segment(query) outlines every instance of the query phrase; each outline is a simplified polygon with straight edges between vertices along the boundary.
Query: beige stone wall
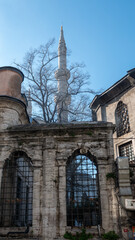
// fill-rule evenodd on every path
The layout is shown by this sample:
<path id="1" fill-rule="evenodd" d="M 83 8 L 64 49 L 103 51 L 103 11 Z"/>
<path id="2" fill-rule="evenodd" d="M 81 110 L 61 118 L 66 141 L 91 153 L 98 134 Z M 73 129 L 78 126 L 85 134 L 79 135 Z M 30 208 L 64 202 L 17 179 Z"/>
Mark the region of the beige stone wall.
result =
<path id="1" fill-rule="evenodd" d="M 26 107 L 26 100 L 24 96 L 22 96 L 21 91 L 21 84 L 23 80 L 24 76 L 22 72 L 19 70 L 15 68 L 11 67 L 1 67 L 0 70 L 0 130 L 3 130 L 11 126 L 22 124 L 28 124 L 29 122 L 29 118 L 27 114 Z"/>
<path id="2" fill-rule="evenodd" d="M 113 154 L 113 146 L 112 137 L 113 125 L 108 123 L 103 123 L 99 124 L 93 123 L 87 123 L 83 124 L 53 125 L 31 125 L 14 127 L 9 130 L 5 130 L 5 132 L 1 132 L 0 145 L 1 154 L 0 159 L 0 176 L 2 176 L 2 170 L 5 159 L 8 158 L 11 153 L 18 150 L 23 151 L 30 157 L 34 167 L 33 194 L 33 224 L 28 235 L 35 237 L 42 237 L 42 240 L 52 240 L 63 236 L 67 229 L 71 231 L 74 229 L 67 228 L 66 219 L 66 164 L 69 157 L 78 149 L 84 154 L 90 152 L 95 158 L 97 162 L 98 168 L 100 192 L 101 216 L 102 220 L 101 229 L 104 231 L 114 230 L 119 231 L 118 226 L 118 216 L 117 201 L 114 192 L 115 190 L 114 181 L 108 182 L 105 175 L 109 172 L 112 172 L 114 159 Z M 5 234 L 16 229 L 9 228 L 1 228 L 0 232 Z"/>
<path id="3" fill-rule="evenodd" d="M 129 115 L 131 127 L 132 130 L 134 130 L 135 118 L 134 120 L 135 103 L 135 88 L 132 88 L 125 93 L 120 95 L 111 101 L 107 102 L 109 103 L 105 105 L 106 117 L 106 121 L 109 122 L 113 122 L 115 125 L 115 110 L 119 101 L 123 101 L 123 103 L 127 104 L 128 108 Z M 103 120 L 101 116 L 102 116 L 101 111 L 101 106 L 97 111 L 97 119 L 98 121 Z"/>
<path id="4" fill-rule="evenodd" d="M 102 120 L 110 122 L 116 124 L 115 119 L 115 111 L 117 107 L 118 102 L 121 101 L 125 104 L 127 105 L 129 118 L 130 128 L 130 132 L 127 133 L 117 138 L 117 134 L 115 130 L 113 134 L 114 150 L 114 159 L 117 163 L 118 183 L 117 190 L 112 189 L 112 193 L 113 191 L 115 192 L 110 195 L 114 196 L 112 198 L 116 196 L 118 200 L 118 202 L 112 206 L 113 210 L 114 211 L 117 217 L 118 211 L 119 213 L 120 219 L 119 223 L 119 227 L 121 227 L 123 236 L 127 239 L 127 234 L 125 237 L 124 228 L 128 228 L 131 232 L 132 220 L 133 218 L 134 220 L 134 211 L 128 211 L 125 206 L 125 199 L 130 199 L 135 198 L 133 194 L 134 190 L 132 190 L 131 192 L 131 180 L 129 172 L 129 162 L 128 158 L 119 158 L 119 146 L 120 146 L 131 141 L 132 143 L 133 149 L 133 153 L 135 156 L 135 114 L 134 116 L 135 110 L 135 87 L 129 89 L 125 92 L 112 100 L 103 106 L 99 107 L 97 111 L 97 120 L 100 121 Z M 132 185 L 133 189 L 134 189 L 134 182 Z M 118 224 L 113 220 L 114 221 L 114 225 Z M 134 168 L 132 168 L 132 171 L 134 171 Z M 118 209 L 118 205 L 119 207 L 119 212 Z M 110 187 L 109 190 L 110 192 Z"/>
<path id="5" fill-rule="evenodd" d="M 114 141 L 114 152 L 115 160 L 119 155 L 118 147 L 123 144 L 130 140 L 132 141 L 134 154 L 135 154 L 135 139 L 134 141 L 135 133 L 135 119 L 134 115 L 135 111 L 135 88 L 131 88 L 126 92 L 125 93 L 120 95 L 116 98 L 111 101 L 107 104 L 105 105 L 103 110 L 105 113 L 106 117 L 106 121 L 116 124 L 115 119 L 115 112 L 118 102 L 121 101 L 125 104 L 127 105 L 128 109 L 129 118 L 130 126 L 131 131 L 123 136 L 117 138 L 116 131 L 115 131 L 113 135 Z M 100 107 L 97 112 L 97 120 L 99 121 L 103 120 L 101 111 L 101 107 Z"/>
<path id="6" fill-rule="evenodd" d="M 26 107 L 24 103 L 19 100 L 17 100 L 13 98 L 9 98 L 2 96 L 0 98 L 0 130 L 3 130 L 7 128 L 15 125 L 28 124 L 29 122 L 29 118 L 26 111 Z"/>
<path id="7" fill-rule="evenodd" d="M 97 114 L 97 121 L 102 121 L 102 119 L 101 108 L 99 108 L 96 114 Z"/>

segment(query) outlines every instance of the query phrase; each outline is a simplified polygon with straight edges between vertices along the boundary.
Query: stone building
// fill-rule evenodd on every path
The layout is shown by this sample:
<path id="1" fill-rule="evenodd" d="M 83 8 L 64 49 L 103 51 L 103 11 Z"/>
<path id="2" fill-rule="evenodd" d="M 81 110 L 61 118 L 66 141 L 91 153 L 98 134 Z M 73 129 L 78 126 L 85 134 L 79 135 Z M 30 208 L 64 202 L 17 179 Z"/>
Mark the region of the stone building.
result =
<path id="1" fill-rule="evenodd" d="M 115 206 L 114 187 L 114 183 L 107 184 L 106 174 L 112 171 L 113 165 L 113 148 L 112 135 L 114 127 L 112 123 L 98 123 L 90 122 L 71 124 L 31 124 L 27 115 L 25 98 L 21 96 L 20 87 L 23 80 L 23 74 L 17 69 L 10 67 L 2 67 L 0 70 L 0 81 L 4 86 L 0 98 L 0 117 L 1 121 L 0 128 L 1 141 L 0 146 L 1 150 L 0 171 L 1 192 L 0 197 L 0 229 L 1 239 L 5 238 L 10 231 L 9 237 L 16 234 L 20 240 L 23 234 L 27 240 L 28 238 L 55 239 L 63 236 L 67 229 L 71 231 L 84 225 L 89 226 L 93 226 L 96 232 L 96 226 L 100 224 L 102 229 L 106 231 L 113 229 L 117 230 L 117 207 Z M 87 200 L 86 211 L 79 210 Z M 28 234 L 24 233 L 28 225 L 30 226 Z M 91 211 L 91 216 L 87 215 L 87 211 Z M 78 214 L 73 211 L 78 210 Z"/>
<path id="2" fill-rule="evenodd" d="M 133 201 L 125 200 L 125 208 L 132 210 L 132 217 L 129 221 L 133 227 L 135 224 L 135 119 L 134 115 L 135 109 L 135 69 L 131 69 L 133 70 L 128 71 L 126 75 L 112 86 L 100 95 L 96 96 L 91 103 L 91 107 L 93 116 L 93 120 L 103 122 L 111 122 L 116 125 L 113 133 L 114 153 L 114 161 L 120 161 L 121 157 L 125 157 L 125 161 L 121 160 L 121 164 L 123 164 L 122 168 L 129 168 L 130 174 L 130 180 L 128 186 L 128 190 L 124 185 L 124 189 L 121 194 L 119 189 L 120 196 L 122 194 L 126 200 L 129 198 L 134 199 Z M 125 175 L 121 181 L 124 184 L 125 179 L 129 177 Z M 134 205 L 133 207 L 129 207 L 129 203 Z M 127 215 L 131 215 L 131 212 L 127 211 Z M 119 185 L 120 187 L 120 182 Z"/>
<path id="3" fill-rule="evenodd" d="M 85 227 L 87 231 L 96 234 L 97 239 L 101 233 L 113 230 L 121 235 L 123 227 L 132 227 L 126 221 L 124 222 L 126 211 L 120 208 L 119 201 L 125 204 L 125 196 L 122 195 L 125 188 L 128 192 L 128 198 L 132 199 L 129 178 L 129 169 L 126 158 L 120 158 L 126 163 L 126 168 L 123 169 L 123 162 L 118 161 L 118 168 L 119 186 L 117 186 L 114 180 L 114 172 L 116 168 L 114 159 L 113 140 L 114 124 L 108 121 L 92 122 L 68 123 L 66 113 L 62 112 L 62 123 L 48 124 L 30 123 L 27 111 L 27 102 L 25 96 L 21 94 L 21 84 L 24 77 L 22 72 L 15 68 L 11 67 L 0 67 L 0 74 L 0 157 L 0 240 L 9 239 L 15 237 L 18 239 L 39 239 L 46 240 L 63 239 L 63 235 L 67 231 L 74 233 Z M 67 109 L 69 102 L 64 103 L 64 110 Z M 121 191 L 121 196 L 117 195 L 116 189 Z M 64 83 L 65 88 L 67 79 L 65 76 Z M 61 77 L 56 74 L 59 81 Z M 66 63 L 63 68 L 66 70 Z"/>

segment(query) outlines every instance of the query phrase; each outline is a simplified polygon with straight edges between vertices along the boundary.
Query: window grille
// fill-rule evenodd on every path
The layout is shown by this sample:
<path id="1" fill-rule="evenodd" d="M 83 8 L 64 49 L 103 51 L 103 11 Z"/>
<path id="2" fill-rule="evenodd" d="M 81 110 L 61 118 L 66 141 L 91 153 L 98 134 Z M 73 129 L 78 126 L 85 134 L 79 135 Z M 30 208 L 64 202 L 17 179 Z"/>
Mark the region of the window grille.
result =
<path id="1" fill-rule="evenodd" d="M 127 105 L 125 104 L 121 101 L 120 101 L 117 106 L 116 110 L 115 114 L 116 112 L 116 125 L 117 137 L 119 137 L 129 132 L 130 130 L 129 118 Z"/>
<path id="2" fill-rule="evenodd" d="M 132 141 L 129 142 L 124 144 L 120 146 L 119 147 L 119 156 L 122 157 L 127 156 L 129 160 L 129 162 L 135 161 L 134 160 L 134 155 L 133 150 Z"/>
<path id="3" fill-rule="evenodd" d="M 16 152 L 12 155 L 11 159 L 7 159 L 4 164 L 2 180 L 1 186 L 0 203 L 0 226 L 7 227 L 16 226 L 18 227 L 32 225 L 32 209 L 33 187 L 33 172 L 32 165 L 29 159 L 24 152 Z"/>
<path id="4" fill-rule="evenodd" d="M 68 161 L 66 175 L 66 190 L 67 212 L 67 225 L 72 227 L 74 226 L 78 227 L 85 226 L 95 226 L 99 224 L 100 220 L 99 208 L 99 204 L 98 183 L 97 168 L 93 161 L 90 160 L 87 156 L 83 155 L 78 155 L 73 158 L 72 158 Z"/>

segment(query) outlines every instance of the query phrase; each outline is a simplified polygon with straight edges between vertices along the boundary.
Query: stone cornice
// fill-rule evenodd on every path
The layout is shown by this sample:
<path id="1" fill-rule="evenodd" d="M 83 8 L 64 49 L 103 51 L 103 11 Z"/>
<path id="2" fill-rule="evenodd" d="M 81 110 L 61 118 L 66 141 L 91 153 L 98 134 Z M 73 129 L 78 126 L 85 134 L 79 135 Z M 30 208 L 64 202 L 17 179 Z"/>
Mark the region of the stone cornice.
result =
<path id="1" fill-rule="evenodd" d="M 47 124 L 32 124 L 20 125 L 11 127 L 4 131 L 13 132 L 45 132 L 49 135 L 52 135 L 50 134 L 54 133 L 57 135 L 63 135 L 67 134 L 72 137 L 75 137 L 77 134 L 82 133 L 87 134 L 92 136 L 92 131 L 96 130 L 97 129 L 113 130 L 115 126 L 115 125 L 110 122 L 82 122 L 78 123 L 60 124 L 55 123 Z M 75 136 L 74 134 L 75 132 Z"/>
<path id="2" fill-rule="evenodd" d="M 134 86 L 135 86 L 135 69 L 133 69 L 127 72 L 129 73 L 123 77 L 123 78 L 118 81 L 108 89 L 101 94 L 100 95 L 96 95 L 92 102 L 91 101 L 90 107 L 93 111 L 94 110 L 103 105 L 104 105 L 110 101 L 115 98 L 119 95 L 128 90 Z"/>

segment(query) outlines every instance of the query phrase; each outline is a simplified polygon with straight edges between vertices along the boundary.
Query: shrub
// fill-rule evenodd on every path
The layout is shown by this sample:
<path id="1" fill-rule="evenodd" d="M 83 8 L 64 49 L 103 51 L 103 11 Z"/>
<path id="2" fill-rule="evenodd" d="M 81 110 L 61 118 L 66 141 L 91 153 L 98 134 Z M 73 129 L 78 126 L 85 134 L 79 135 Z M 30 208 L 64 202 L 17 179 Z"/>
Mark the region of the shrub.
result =
<path id="1" fill-rule="evenodd" d="M 103 235 L 103 239 L 114 240 L 120 239 L 119 238 L 119 236 L 114 232 L 116 231 L 110 231 L 104 234 Z"/>
<path id="2" fill-rule="evenodd" d="M 85 228 L 84 230 L 83 228 L 81 233 L 76 232 L 76 235 L 74 235 L 71 233 L 67 232 L 64 234 L 64 238 L 66 239 L 77 240 L 87 240 L 94 237 L 93 236 L 91 233 L 88 233 L 87 235 Z"/>

